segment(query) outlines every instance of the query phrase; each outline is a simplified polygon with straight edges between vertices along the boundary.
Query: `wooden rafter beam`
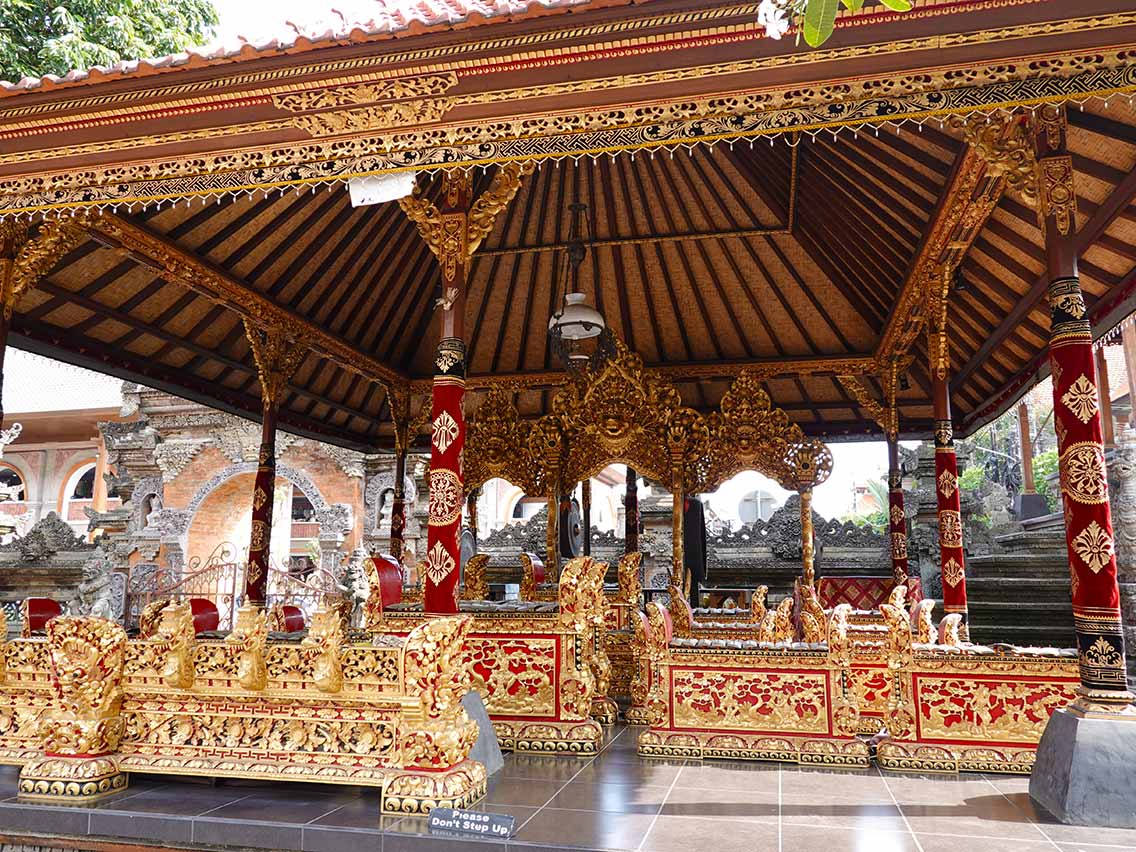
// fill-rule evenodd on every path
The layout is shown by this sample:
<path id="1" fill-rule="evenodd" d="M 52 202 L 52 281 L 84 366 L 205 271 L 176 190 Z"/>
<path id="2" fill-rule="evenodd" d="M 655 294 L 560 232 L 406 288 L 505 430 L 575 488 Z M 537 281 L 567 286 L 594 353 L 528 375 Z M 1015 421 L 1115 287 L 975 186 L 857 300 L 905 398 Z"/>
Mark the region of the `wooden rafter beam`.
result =
<path id="1" fill-rule="evenodd" d="M 91 238 L 111 249 L 122 251 L 130 258 L 155 270 L 162 278 L 184 286 L 229 309 L 258 326 L 285 329 L 312 351 L 348 371 L 388 386 L 405 382 L 408 378 L 404 373 L 378 361 L 341 338 L 328 332 L 299 314 L 274 302 L 245 282 L 179 246 L 168 238 L 121 217 L 106 213 L 93 216 L 81 223 Z"/>
<path id="2" fill-rule="evenodd" d="M 675 362 L 647 366 L 648 372 L 668 378 L 672 381 L 725 379 L 733 379 L 743 371 L 750 371 L 762 379 L 815 375 L 863 375 L 877 372 L 877 363 L 871 355 L 848 355 L 844 356 L 813 356 L 796 358 L 746 359 L 705 362 Z M 472 390 L 488 388 L 498 384 L 508 384 L 519 390 L 532 390 L 555 387 L 566 383 L 569 379 L 567 372 L 551 370 L 509 374 L 475 375 L 467 376 L 466 387 Z M 419 378 L 410 382 L 410 390 L 415 393 L 427 393 L 431 386 L 431 378 Z"/>
<path id="3" fill-rule="evenodd" d="M 1048 273 L 1043 273 L 1035 280 L 1027 293 L 1016 304 L 978 350 L 958 372 L 952 383 L 953 387 L 961 386 L 987 359 L 1037 306 L 1045 296 L 1048 283 Z M 1099 239 L 1116 218 L 1136 200 L 1136 167 L 1125 176 L 1074 237 L 1074 248 L 1079 257 Z"/>

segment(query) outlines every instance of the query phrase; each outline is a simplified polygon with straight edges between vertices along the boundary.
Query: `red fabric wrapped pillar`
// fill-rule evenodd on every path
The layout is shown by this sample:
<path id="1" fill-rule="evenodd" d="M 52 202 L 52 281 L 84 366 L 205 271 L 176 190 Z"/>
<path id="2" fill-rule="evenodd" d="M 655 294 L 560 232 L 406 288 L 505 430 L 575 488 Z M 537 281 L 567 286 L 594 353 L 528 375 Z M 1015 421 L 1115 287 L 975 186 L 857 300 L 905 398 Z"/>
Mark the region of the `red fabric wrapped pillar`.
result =
<path id="1" fill-rule="evenodd" d="M 1132 698 L 1127 685 L 1114 538 L 1106 477 L 1100 407 L 1092 345 L 1092 335 L 1077 271 L 1077 253 L 1072 240 L 1076 227 L 1072 160 L 1066 150 L 1064 113 L 1059 107 L 1042 107 L 1035 142 L 1038 159 L 1039 193 L 1045 228 L 1049 302 L 1051 313 L 1049 352 L 1054 400 L 1054 425 L 1058 442 L 1060 480 L 1062 493 L 1072 596 L 1083 695 L 1079 702 L 1088 702 L 1088 709 L 1124 707 Z"/>
<path id="2" fill-rule="evenodd" d="M 252 499 L 252 515 L 248 564 L 246 575 L 246 602 L 258 606 L 264 606 L 266 598 L 275 482 L 275 452 L 276 406 L 270 403 L 265 403 L 262 425 L 262 437 Z"/>
<path id="3" fill-rule="evenodd" d="M 890 549 L 894 583 L 898 585 L 908 583 L 907 525 L 902 484 L 902 476 L 899 463 L 899 449 L 897 437 L 889 436 L 888 441 L 889 464 L 888 479 L 889 490 L 888 495 L 889 504 L 888 511 Z"/>
<path id="4" fill-rule="evenodd" d="M 436 371 L 433 385 L 431 457 L 429 479 L 429 502 L 424 607 L 426 611 L 436 613 L 457 613 L 457 588 L 459 576 L 461 514 L 463 506 L 463 483 L 461 463 L 465 432 L 462 404 L 465 385 L 465 345 L 461 339 L 452 337 L 441 340 L 436 359 Z"/>
<path id="5" fill-rule="evenodd" d="M 625 522 L 625 553 L 637 552 L 639 548 L 639 516 L 637 486 L 637 473 L 630 467 L 626 468 Z"/>
<path id="6" fill-rule="evenodd" d="M 932 389 L 935 423 L 935 466 L 940 555 L 944 607 L 945 613 L 961 613 L 963 625 L 967 624 L 967 602 L 965 572 L 965 561 L 957 460 L 953 442 L 953 433 L 948 384 L 945 376 L 936 375 L 932 370 Z"/>

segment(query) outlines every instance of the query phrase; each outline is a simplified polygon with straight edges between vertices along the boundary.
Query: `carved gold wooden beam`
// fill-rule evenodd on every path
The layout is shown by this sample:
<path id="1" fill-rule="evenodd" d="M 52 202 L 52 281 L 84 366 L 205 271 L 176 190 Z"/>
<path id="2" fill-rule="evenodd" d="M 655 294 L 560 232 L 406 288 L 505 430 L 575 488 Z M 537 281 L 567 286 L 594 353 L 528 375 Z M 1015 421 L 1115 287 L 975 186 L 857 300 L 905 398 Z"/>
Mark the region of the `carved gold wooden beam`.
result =
<path id="1" fill-rule="evenodd" d="M 674 362 L 646 367 L 647 373 L 668 378 L 674 381 L 705 379 L 733 379 L 745 370 L 763 380 L 772 378 L 817 375 L 854 375 L 875 374 L 879 369 L 877 361 L 871 355 L 852 355 L 848 356 L 817 356 L 813 357 L 717 361 L 709 362 Z M 535 371 L 513 374 L 475 374 L 466 378 L 467 389 L 484 389 L 503 384 L 512 385 L 515 392 L 560 386 L 569 380 L 568 373 L 561 371 Z M 427 393 L 431 386 L 431 380 L 426 377 L 410 381 L 410 390 L 414 393 Z"/>
<path id="2" fill-rule="evenodd" d="M 1009 116 L 990 121 L 991 129 L 984 124 L 971 123 L 962 129 L 969 139 L 963 149 L 899 295 L 876 350 L 877 362 L 884 364 L 909 352 L 921 332 L 933 322 L 942 324 L 936 331 L 944 332 L 947 289 L 953 273 L 989 219 L 1013 173 L 1015 182 L 1019 182 L 1018 155 L 1002 157 L 1000 150 L 1019 150 L 1013 143 L 996 141 L 1013 137 L 1019 130 L 1021 117 Z M 992 166 L 987 156 L 998 160 L 998 165 Z"/>
<path id="3" fill-rule="evenodd" d="M 171 240 L 112 214 L 98 214 L 76 224 L 97 241 L 110 248 L 123 251 L 133 259 L 149 266 L 167 280 L 178 283 L 235 312 L 246 322 L 267 331 L 275 328 L 341 367 L 387 387 L 407 380 L 405 374 L 376 360 L 341 338 L 330 333 L 298 314 L 275 303 L 247 284 L 178 246 Z"/>

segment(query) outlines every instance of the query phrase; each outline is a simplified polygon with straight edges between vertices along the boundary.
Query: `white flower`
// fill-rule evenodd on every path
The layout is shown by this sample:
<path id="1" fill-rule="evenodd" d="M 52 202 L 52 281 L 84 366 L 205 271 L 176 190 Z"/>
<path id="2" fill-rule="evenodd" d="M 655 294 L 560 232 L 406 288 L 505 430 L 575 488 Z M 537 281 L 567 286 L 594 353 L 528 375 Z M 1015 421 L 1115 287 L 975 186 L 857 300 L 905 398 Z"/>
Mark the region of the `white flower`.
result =
<path id="1" fill-rule="evenodd" d="M 778 41 L 788 30 L 791 24 L 786 16 L 785 9 L 777 0 L 761 0 L 757 13 L 757 23 L 764 27 L 767 36 Z"/>

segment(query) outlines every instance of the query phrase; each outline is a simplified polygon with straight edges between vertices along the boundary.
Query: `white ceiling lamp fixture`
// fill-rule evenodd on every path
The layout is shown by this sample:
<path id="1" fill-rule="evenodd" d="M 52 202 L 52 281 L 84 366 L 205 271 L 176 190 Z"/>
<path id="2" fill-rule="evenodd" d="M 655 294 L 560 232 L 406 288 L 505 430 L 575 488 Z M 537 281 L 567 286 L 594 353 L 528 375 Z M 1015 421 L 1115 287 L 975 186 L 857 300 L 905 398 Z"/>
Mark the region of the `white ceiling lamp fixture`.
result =
<path id="1" fill-rule="evenodd" d="M 570 371 L 579 372 L 597 369 L 615 353 L 614 338 L 601 313 L 588 303 L 586 295 L 579 290 L 579 268 L 586 257 L 591 236 L 586 205 L 576 200 L 569 207 L 572 217 L 565 254 L 565 261 L 558 265 L 564 293 L 563 306 L 549 321 L 550 347 Z"/>
<path id="2" fill-rule="evenodd" d="M 367 206 L 397 200 L 411 195 L 415 187 L 417 176 L 416 172 L 406 171 L 393 173 L 350 178 L 347 183 L 351 201 L 353 207 Z"/>

